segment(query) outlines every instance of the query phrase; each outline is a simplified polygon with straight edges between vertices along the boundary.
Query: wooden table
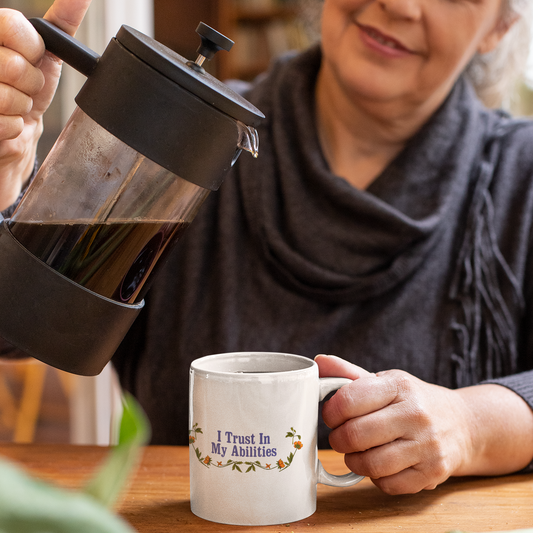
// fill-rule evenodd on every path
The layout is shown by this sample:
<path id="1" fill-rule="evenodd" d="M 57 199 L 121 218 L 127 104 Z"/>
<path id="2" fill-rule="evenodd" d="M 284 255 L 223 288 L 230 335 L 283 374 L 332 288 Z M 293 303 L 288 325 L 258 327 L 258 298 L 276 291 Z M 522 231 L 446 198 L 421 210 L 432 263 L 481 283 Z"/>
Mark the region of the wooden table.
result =
<path id="1" fill-rule="evenodd" d="M 191 513 L 189 503 L 188 449 L 182 447 L 150 446 L 145 449 L 142 462 L 119 506 L 118 512 L 141 533 L 215 531 L 303 532 L 324 531 L 368 533 L 416 532 L 433 533 L 445 533 L 456 528 L 471 532 L 497 531 L 533 527 L 533 475 L 513 476 L 498 478 L 474 478 L 450 480 L 436 489 L 412 495 L 390 496 L 383 494 L 367 478 L 355 486 L 343 489 L 318 485 L 318 511 L 309 518 L 290 524 L 254 528 L 222 525 L 204 521 Z M 65 487 L 79 487 L 95 470 L 107 452 L 106 448 L 68 445 L 35 445 L 1 444 L 0 455 L 20 462 L 32 474 Z M 345 472 L 342 457 L 330 451 L 321 451 L 319 455 L 324 467 L 334 473 Z"/>

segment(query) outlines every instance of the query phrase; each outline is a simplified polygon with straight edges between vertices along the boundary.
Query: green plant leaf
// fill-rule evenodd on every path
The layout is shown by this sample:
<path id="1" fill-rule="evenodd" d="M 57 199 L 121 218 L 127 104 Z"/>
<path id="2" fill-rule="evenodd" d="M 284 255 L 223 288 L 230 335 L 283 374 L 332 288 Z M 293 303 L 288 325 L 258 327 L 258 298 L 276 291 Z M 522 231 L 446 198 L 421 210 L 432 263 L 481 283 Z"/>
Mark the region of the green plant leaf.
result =
<path id="1" fill-rule="evenodd" d="M 112 448 L 102 467 L 84 489 L 85 493 L 90 495 L 105 506 L 110 507 L 114 504 L 119 494 L 138 462 L 143 447 L 149 440 L 151 434 L 149 423 L 144 412 L 136 400 L 130 394 L 125 394 L 123 398 L 123 411 L 119 433 L 118 444 Z"/>
<path id="2" fill-rule="evenodd" d="M 113 448 L 96 475 L 89 483 L 83 492 L 67 491 L 33 478 L 11 463 L 0 460 L 0 532 L 19 533 L 64 533 L 68 532 L 85 533 L 132 533 L 132 529 L 120 518 L 106 508 L 113 504 L 140 456 L 142 446 L 148 442 L 150 434 L 149 424 L 142 409 L 132 396 L 126 395 L 123 400 L 124 408 L 120 426 L 119 443 Z"/>
<path id="3" fill-rule="evenodd" d="M 133 529 L 122 519 L 92 498 L 82 493 L 59 488 L 32 477 L 10 461 L 0 460 L 0 531 L 7 533 L 67 533 L 71 532 L 82 533 L 133 533 Z"/>

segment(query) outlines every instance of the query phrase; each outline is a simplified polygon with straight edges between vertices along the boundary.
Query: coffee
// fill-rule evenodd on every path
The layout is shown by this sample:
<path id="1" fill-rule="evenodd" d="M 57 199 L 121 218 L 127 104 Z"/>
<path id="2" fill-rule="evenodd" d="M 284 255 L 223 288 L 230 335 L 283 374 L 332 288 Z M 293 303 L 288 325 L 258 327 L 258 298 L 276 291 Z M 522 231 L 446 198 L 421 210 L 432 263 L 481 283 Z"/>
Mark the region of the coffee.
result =
<path id="1" fill-rule="evenodd" d="M 101 295 L 123 303 L 133 303 L 142 299 L 148 288 L 147 280 L 157 262 L 159 268 L 165 257 L 187 228 L 188 223 L 182 222 L 151 221 L 147 222 L 112 222 L 104 224 L 10 222 L 10 230 L 20 243 L 29 251 L 52 268 L 77 283 Z"/>
<path id="2" fill-rule="evenodd" d="M 241 374 L 257 374 L 268 373 L 272 373 L 283 372 L 280 370 L 254 370 L 252 371 L 234 371 L 234 373 Z"/>

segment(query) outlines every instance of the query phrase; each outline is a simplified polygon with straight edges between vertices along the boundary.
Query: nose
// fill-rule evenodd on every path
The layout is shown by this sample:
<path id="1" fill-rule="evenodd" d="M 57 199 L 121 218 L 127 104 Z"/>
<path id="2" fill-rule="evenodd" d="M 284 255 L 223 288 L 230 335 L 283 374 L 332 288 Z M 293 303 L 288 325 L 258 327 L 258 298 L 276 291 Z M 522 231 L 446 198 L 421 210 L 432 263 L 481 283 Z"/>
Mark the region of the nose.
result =
<path id="1" fill-rule="evenodd" d="M 422 13 L 422 4 L 421 0 L 378 0 L 378 3 L 381 9 L 393 17 L 411 20 L 419 20 Z"/>

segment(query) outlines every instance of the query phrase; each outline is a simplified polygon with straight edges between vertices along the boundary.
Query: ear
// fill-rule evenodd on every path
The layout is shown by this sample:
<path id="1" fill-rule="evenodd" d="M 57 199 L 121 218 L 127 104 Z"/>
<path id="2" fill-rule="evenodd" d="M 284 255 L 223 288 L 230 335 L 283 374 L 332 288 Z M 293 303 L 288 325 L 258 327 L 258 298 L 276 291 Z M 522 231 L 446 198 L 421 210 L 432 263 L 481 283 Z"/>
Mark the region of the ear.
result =
<path id="1" fill-rule="evenodd" d="M 506 19 L 499 17 L 495 25 L 492 29 L 482 40 L 479 44 L 477 50 L 478 54 L 484 54 L 493 51 L 498 45 L 502 39 L 513 25 L 515 24 L 519 17 L 518 15 L 513 17 L 506 17 Z"/>

